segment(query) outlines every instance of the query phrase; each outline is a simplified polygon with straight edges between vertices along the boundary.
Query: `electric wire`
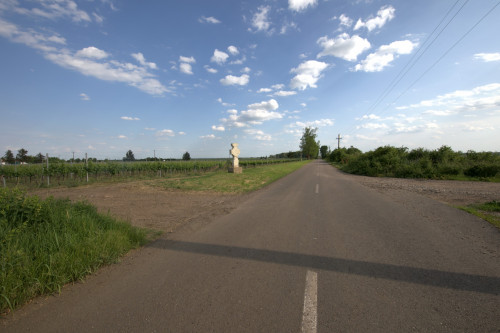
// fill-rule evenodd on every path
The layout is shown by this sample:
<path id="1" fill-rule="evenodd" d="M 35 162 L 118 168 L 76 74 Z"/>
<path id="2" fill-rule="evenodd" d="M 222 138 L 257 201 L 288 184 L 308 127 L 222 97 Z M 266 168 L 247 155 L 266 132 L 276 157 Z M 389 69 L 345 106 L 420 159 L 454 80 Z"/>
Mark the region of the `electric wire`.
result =
<path id="1" fill-rule="evenodd" d="M 384 114 L 387 109 L 396 102 L 404 95 L 417 83 L 431 70 L 447 55 L 460 43 L 462 42 L 464 38 L 468 35 L 487 17 L 500 5 L 500 1 L 493 6 L 470 28 L 453 44 L 429 67 L 401 93 L 390 103 L 382 110 L 380 114 Z M 463 8 L 463 4 L 459 10 L 459 11 Z M 456 17 L 457 12 L 452 19 Z M 467 0 L 464 4 L 468 2 L 470 0 Z M 450 21 L 445 27 L 449 25 Z M 433 41 L 437 38 L 437 36 Z"/>

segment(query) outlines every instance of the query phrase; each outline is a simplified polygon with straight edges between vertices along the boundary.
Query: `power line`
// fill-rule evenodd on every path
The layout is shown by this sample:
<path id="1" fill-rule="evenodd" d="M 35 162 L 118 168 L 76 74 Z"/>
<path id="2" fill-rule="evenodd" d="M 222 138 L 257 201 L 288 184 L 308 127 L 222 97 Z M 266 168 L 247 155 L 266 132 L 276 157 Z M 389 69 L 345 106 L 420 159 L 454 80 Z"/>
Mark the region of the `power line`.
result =
<path id="1" fill-rule="evenodd" d="M 424 49 L 424 45 L 429 41 L 432 36 L 436 31 L 442 24 L 446 18 L 460 1 L 461 0 L 457 0 L 451 7 L 431 33 L 426 39 L 422 45 L 418 50 L 400 71 L 387 87 L 381 95 L 375 102 L 368 110 L 367 113 L 374 109 L 383 101 L 385 97 L 390 94 L 395 87 L 406 75 L 420 59 L 427 51 L 437 39 L 455 18 L 469 1 L 470 0 L 466 0 L 455 14 L 450 19 L 446 24 L 433 39 Z"/>
<path id="2" fill-rule="evenodd" d="M 395 99 L 393 100 L 391 104 L 395 103 L 401 97 L 409 90 L 422 78 L 441 61 L 444 57 L 462 41 L 468 34 L 474 30 L 476 26 L 480 24 L 486 17 L 490 15 L 493 10 L 500 5 L 500 0 L 472 26 L 469 30 L 465 33 L 451 46 L 429 67 L 414 81 Z"/>
<path id="3" fill-rule="evenodd" d="M 381 115 L 388 109 L 390 105 L 392 105 L 396 102 L 405 94 L 432 69 L 461 42 L 468 35 L 488 16 L 500 5 L 500 2 L 497 2 L 494 6 L 489 9 L 474 25 L 470 28 L 452 45 L 448 49 L 430 66 L 399 95 L 384 109 L 382 110 Z M 464 4 L 443 29 L 447 27 L 452 20 L 464 6 L 469 0 L 467 0 Z M 425 49 L 427 50 L 430 45 Z M 421 56 L 418 57 L 417 62 L 418 60 Z M 438 37 L 438 35 L 433 41 Z M 446 13 L 445 18 L 447 14 Z"/>

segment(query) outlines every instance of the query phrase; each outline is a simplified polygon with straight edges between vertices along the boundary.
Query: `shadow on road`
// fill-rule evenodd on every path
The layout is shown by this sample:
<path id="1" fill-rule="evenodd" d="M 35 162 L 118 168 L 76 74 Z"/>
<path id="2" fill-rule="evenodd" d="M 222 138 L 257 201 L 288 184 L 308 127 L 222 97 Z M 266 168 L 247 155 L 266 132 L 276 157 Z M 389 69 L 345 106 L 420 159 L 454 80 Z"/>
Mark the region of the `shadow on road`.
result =
<path id="1" fill-rule="evenodd" d="M 259 249 L 178 241 L 159 239 L 147 246 L 175 251 L 225 257 L 303 267 L 311 269 L 330 271 L 348 274 L 413 283 L 430 286 L 483 293 L 496 295 L 500 295 L 500 277 L 494 277 L 442 271 L 438 270 L 369 262 L 328 257 Z"/>

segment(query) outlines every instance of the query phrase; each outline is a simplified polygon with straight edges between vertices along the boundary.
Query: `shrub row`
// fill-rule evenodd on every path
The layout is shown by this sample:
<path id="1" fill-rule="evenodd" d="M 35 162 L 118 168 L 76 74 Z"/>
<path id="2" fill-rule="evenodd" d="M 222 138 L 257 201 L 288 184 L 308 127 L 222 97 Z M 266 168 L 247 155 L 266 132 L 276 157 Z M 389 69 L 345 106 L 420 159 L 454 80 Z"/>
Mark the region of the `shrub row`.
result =
<path id="1" fill-rule="evenodd" d="M 405 146 L 400 148 L 389 146 L 384 146 L 365 153 L 354 147 L 337 149 L 330 153 L 328 157 L 330 162 L 339 164 L 342 170 L 350 173 L 371 176 L 381 176 L 405 178 L 430 178 L 435 179 L 465 177 L 480 179 L 495 178 L 500 171 L 500 155 L 495 153 L 469 151 L 465 153 L 453 151 L 450 147 L 444 146 L 435 150 L 428 150 L 420 148 L 409 151 Z"/>

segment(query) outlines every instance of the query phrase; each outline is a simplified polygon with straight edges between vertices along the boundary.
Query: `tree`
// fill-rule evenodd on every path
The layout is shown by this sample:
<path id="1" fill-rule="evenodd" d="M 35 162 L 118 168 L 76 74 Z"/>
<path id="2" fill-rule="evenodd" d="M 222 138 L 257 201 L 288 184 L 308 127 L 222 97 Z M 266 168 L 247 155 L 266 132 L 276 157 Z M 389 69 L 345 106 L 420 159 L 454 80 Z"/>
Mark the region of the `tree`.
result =
<path id="1" fill-rule="evenodd" d="M 127 150 L 125 157 L 122 159 L 125 161 L 135 161 L 135 157 L 132 151 L 133 150 L 129 150 L 128 152 Z"/>
<path id="2" fill-rule="evenodd" d="M 34 162 L 37 163 L 43 163 L 44 159 L 44 157 L 42 153 L 38 153 L 34 158 Z"/>
<path id="3" fill-rule="evenodd" d="M 27 162 L 28 154 L 27 156 L 28 151 L 22 148 L 17 152 L 16 159 L 21 162 Z"/>
<path id="4" fill-rule="evenodd" d="M 182 157 L 182 161 L 183 160 L 187 161 L 191 159 L 189 152 L 185 152 Z"/>
<path id="5" fill-rule="evenodd" d="M 300 146 L 303 156 L 309 159 L 315 159 L 318 157 L 320 144 L 319 141 L 316 141 L 317 133 L 317 128 L 306 127 L 301 138 Z"/>
<path id="6" fill-rule="evenodd" d="M 14 164 L 15 162 L 15 160 L 13 152 L 11 150 L 7 150 L 3 158 L 4 158 L 5 162 L 9 164 Z"/>
<path id="7" fill-rule="evenodd" d="M 328 155 L 328 146 L 324 145 L 320 147 L 320 151 L 321 157 L 322 159 L 326 159 Z"/>

